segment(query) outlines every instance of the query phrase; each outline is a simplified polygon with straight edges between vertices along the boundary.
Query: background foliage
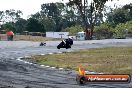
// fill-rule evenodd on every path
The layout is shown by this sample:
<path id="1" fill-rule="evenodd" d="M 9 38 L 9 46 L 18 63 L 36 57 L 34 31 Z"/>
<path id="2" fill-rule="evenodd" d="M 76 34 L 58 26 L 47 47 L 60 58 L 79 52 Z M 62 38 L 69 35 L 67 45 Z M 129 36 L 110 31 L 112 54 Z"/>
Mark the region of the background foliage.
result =
<path id="1" fill-rule="evenodd" d="M 76 35 L 77 32 L 85 31 L 85 28 L 83 20 L 81 16 L 80 9 L 76 9 L 77 5 L 74 5 L 70 6 L 66 3 L 47 3 L 41 5 L 41 10 L 34 14 L 30 14 L 32 15 L 27 19 L 25 19 L 21 18 L 22 13 L 23 15 L 22 11 L 18 10 L 17 11 L 13 9 L 2 11 L 0 11 L 0 23 L 1 25 L 0 30 L 11 30 L 15 32 L 16 33 L 20 33 L 20 34 L 25 31 L 34 32 L 41 32 L 43 33 L 51 31 L 58 32 L 63 31 L 70 32 L 70 35 Z M 132 37 L 132 3 L 122 6 L 114 8 L 109 7 L 105 6 L 92 8 L 93 5 L 94 7 L 97 0 L 95 0 L 93 4 L 92 2 L 85 10 L 86 15 L 85 16 L 86 18 L 90 20 L 85 22 L 87 22 L 94 21 L 94 25 L 93 23 L 87 23 L 90 24 L 94 28 L 92 37 L 93 35 L 96 39 L 121 38 Z M 97 8 L 99 12 L 100 10 L 100 13 L 96 14 L 95 11 L 98 11 L 96 10 Z M 79 2 L 73 2 L 69 4 L 76 4 Z M 100 2 L 100 3 L 102 6 L 104 2 Z"/>

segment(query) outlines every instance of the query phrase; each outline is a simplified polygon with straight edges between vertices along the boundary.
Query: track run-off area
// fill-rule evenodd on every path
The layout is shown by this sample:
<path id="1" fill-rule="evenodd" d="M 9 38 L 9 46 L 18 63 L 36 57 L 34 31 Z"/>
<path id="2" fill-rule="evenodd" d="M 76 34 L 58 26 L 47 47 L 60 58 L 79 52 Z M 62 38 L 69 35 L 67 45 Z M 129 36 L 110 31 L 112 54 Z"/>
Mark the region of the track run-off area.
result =
<path id="1" fill-rule="evenodd" d="M 38 64 L 21 60 L 21 58 L 28 57 L 36 55 L 43 55 L 56 53 L 71 52 L 77 51 L 81 49 L 97 48 L 110 47 L 121 47 L 132 46 L 132 39 L 108 39 L 104 40 L 98 40 L 78 41 L 74 41 L 74 43 L 71 49 L 57 49 L 56 46 L 62 41 L 48 41 L 46 42 L 46 46 L 39 46 L 40 42 L 20 41 L 0 41 L 0 88 L 132 88 L 132 83 L 126 84 L 89 84 L 81 86 L 82 85 L 78 85 L 75 79 L 76 79 L 77 72 L 72 70 L 66 70 L 62 68 L 56 69 L 55 67 L 51 67 L 42 65 L 38 65 Z"/>

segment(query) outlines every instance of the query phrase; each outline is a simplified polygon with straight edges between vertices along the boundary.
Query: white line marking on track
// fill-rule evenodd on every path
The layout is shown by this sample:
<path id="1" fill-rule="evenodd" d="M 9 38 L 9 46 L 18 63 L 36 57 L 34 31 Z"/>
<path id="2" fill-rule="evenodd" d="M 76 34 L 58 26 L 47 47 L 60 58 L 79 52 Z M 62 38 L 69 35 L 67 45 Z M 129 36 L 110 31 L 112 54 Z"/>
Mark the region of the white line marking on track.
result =
<path id="1" fill-rule="evenodd" d="M 46 65 L 39 65 L 43 67 L 44 66 Z"/>
<path id="2" fill-rule="evenodd" d="M 52 54 L 54 53 L 47 53 L 51 55 Z"/>
<path id="3" fill-rule="evenodd" d="M 47 67 L 51 67 L 49 66 L 44 66 Z"/>
<path id="4" fill-rule="evenodd" d="M 63 70 L 65 68 L 59 68 L 59 70 Z"/>
<path id="5" fill-rule="evenodd" d="M 50 67 L 54 69 L 56 68 L 54 67 Z"/>

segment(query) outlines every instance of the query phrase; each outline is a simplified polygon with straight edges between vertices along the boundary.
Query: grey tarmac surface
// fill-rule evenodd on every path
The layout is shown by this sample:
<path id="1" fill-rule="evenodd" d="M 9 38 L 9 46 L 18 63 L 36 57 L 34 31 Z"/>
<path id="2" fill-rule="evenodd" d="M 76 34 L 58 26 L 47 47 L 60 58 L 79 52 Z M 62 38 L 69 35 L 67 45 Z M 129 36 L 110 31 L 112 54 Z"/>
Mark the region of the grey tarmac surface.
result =
<path id="1" fill-rule="evenodd" d="M 132 83 L 126 84 L 89 84 L 81 86 L 77 84 L 75 80 L 77 72 L 71 70 L 57 69 L 52 68 L 38 65 L 39 64 L 33 64 L 22 61 L 18 59 L 18 58 L 26 56 L 36 55 L 52 53 L 61 52 L 70 52 L 77 51 L 81 49 L 97 48 L 108 47 L 117 47 L 132 46 L 132 40 L 130 39 L 128 40 L 123 40 L 115 42 L 115 40 L 110 40 L 92 41 L 87 41 L 75 42 L 75 43 L 71 49 L 59 49 L 61 50 L 56 49 L 56 44 L 57 46 L 58 42 L 47 42 L 47 46 L 39 47 L 37 43 L 15 42 L 13 43 L 12 41 L 13 46 L 7 43 L 10 43 L 8 42 L 0 42 L 1 46 L 0 44 L 0 88 L 132 88 Z M 26 46 L 26 44 L 31 44 L 31 46 Z M 23 46 L 22 48 L 20 45 L 21 43 Z M 8 48 L 6 44 L 8 44 L 9 47 Z"/>

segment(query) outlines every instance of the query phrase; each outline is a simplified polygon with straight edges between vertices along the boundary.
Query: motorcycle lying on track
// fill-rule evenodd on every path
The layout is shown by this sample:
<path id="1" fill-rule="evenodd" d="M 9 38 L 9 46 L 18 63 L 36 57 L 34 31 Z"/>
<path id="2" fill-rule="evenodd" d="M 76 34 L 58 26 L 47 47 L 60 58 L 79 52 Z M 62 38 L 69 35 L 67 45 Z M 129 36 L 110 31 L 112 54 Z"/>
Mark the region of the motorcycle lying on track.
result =
<path id="1" fill-rule="evenodd" d="M 39 46 L 46 46 L 46 43 L 45 42 L 41 42 Z"/>

